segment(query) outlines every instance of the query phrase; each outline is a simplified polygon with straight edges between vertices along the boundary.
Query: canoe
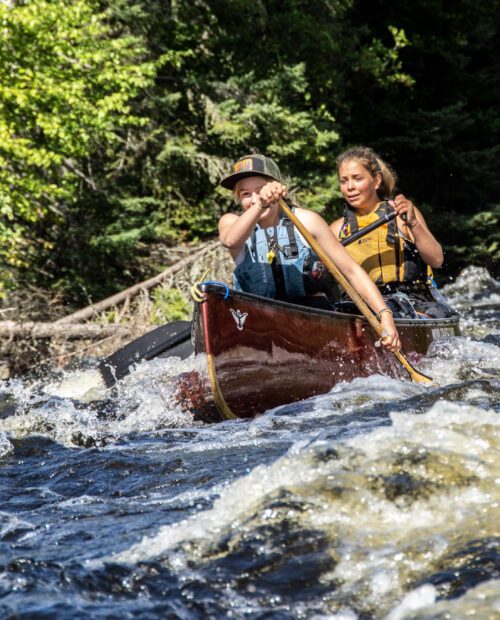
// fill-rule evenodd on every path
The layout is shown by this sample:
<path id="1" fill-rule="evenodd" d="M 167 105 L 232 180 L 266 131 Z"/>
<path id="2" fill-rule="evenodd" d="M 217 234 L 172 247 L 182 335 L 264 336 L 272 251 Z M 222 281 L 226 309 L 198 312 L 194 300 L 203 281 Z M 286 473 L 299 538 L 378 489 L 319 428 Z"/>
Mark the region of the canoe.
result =
<path id="1" fill-rule="evenodd" d="M 195 302 L 193 321 L 193 338 L 195 354 L 195 370 L 180 376 L 177 386 L 177 401 L 197 418 L 206 421 L 253 417 L 271 408 L 326 393 L 337 383 L 378 373 L 396 378 L 408 378 L 407 373 L 394 356 L 378 345 L 377 336 L 363 317 L 334 311 L 312 308 L 235 291 L 220 283 L 199 284 L 200 301 Z M 458 317 L 435 319 L 396 319 L 403 352 L 414 366 L 426 354 L 431 343 L 438 338 L 459 335 Z"/>

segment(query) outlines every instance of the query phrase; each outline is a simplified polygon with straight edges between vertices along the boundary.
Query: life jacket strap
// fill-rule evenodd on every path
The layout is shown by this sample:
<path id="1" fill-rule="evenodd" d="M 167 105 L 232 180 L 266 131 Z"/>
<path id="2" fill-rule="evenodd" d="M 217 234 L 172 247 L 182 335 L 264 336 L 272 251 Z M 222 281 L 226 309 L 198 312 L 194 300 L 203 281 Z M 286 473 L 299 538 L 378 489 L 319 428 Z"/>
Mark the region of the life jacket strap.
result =
<path id="1" fill-rule="evenodd" d="M 268 247 L 268 251 L 273 253 L 273 258 L 270 263 L 274 282 L 276 291 L 276 298 L 281 299 L 286 299 L 286 291 L 285 280 L 281 258 L 280 248 L 278 244 L 278 238 L 277 227 L 273 227 L 273 233 L 269 234 L 268 229 L 264 228 Z"/>
<path id="2" fill-rule="evenodd" d="M 286 258 L 295 258 L 299 256 L 299 252 L 295 232 L 295 228 L 292 221 L 288 217 L 284 217 L 282 221 L 286 229 L 289 243 L 288 245 L 282 247 L 282 250 Z"/>

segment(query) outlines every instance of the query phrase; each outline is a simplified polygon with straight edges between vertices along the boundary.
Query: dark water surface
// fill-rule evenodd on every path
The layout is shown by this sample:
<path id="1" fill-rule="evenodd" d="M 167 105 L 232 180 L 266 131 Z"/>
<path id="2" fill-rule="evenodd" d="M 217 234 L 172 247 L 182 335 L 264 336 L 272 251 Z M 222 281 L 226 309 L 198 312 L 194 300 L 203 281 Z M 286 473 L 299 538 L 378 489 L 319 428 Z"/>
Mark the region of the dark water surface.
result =
<path id="1" fill-rule="evenodd" d="M 44 382 L 0 381 L 0 618 L 150 618 L 203 619 L 208 618 L 344 620 L 500 619 L 500 285 L 483 270 L 470 268 L 444 291 L 462 315 L 462 337 L 437 341 L 419 368 L 439 382 L 440 387 L 428 387 L 378 376 L 340 384 L 328 394 L 268 412 L 257 419 L 210 425 L 194 422 L 172 402 L 172 377 L 192 367 L 193 360 L 165 359 L 144 363 L 112 392 L 104 390 L 94 369 L 44 377 Z"/>

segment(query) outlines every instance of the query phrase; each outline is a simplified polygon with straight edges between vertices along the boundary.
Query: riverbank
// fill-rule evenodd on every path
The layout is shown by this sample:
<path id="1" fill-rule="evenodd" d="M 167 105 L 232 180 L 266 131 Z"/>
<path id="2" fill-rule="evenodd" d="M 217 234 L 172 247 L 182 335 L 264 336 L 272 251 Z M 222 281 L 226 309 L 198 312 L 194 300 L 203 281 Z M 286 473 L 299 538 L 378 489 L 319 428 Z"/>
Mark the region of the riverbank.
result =
<path id="1" fill-rule="evenodd" d="M 172 321 L 190 318 L 192 309 L 191 287 L 202 278 L 230 282 L 232 262 L 227 251 L 215 240 L 200 244 L 170 248 L 163 256 L 165 268 L 159 275 L 151 277 L 105 300 L 98 300 L 83 310 L 73 309 L 73 313 L 60 303 L 60 298 L 42 290 L 30 287 L 10 293 L 0 310 L 0 379 L 6 379 L 34 372 L 43 373 L 46 367 L 64 367 L 81 362 L 90 357 L 94 358 L 109 355 L 132 340 L 146 333 L 158 325 Z"/>

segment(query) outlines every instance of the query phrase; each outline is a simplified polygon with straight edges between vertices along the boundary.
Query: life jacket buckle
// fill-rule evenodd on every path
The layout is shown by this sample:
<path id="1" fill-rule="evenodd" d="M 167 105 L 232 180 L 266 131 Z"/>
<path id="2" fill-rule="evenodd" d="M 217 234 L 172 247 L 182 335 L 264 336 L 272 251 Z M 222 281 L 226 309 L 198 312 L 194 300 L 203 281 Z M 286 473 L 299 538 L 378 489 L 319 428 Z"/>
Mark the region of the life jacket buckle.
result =
<path id="1" fill-rule="evenodd" d="M 289 244 L 291 245 L 282 246 L 284 247 L 280 248 L 284 255 L 286 259 L 294 258 L 298 256 L 299 255 L 298 248 L 296 244 Z"/>

